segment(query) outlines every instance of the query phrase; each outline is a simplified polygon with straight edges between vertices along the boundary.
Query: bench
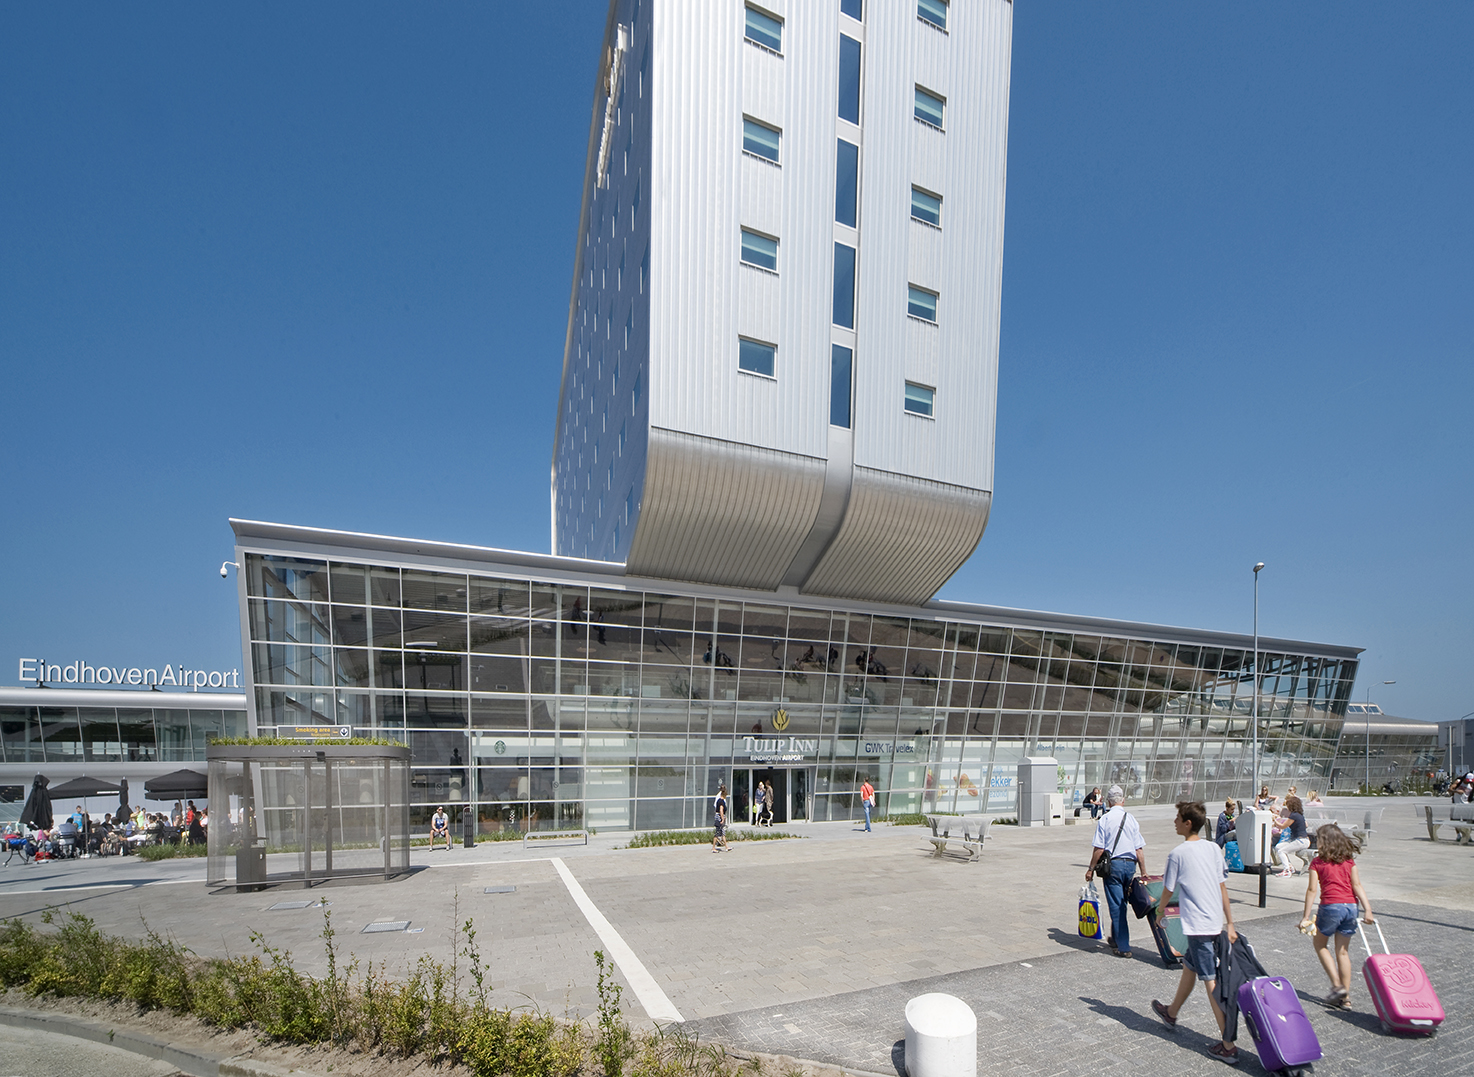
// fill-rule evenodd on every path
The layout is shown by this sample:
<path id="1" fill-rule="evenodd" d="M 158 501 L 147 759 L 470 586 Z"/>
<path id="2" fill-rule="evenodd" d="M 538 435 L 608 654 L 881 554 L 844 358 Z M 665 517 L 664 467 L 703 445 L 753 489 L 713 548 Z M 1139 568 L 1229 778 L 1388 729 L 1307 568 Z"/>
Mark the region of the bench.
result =
<path id="1" fill-rule="evenodd" d="M 1415 806 L 1415 816 L 1419 817 L 1426 823 L 1430 841 L 1439 841 L 1438 830 L 1445 826 L 1452 827 L 1456 833 L 1455 844 L 1474 844 L 1474 819 L 1464 820 L 1455 818 L 1445 819 L 1435 819 L 1432 806 L 1425 806 L 1420 809 Z"/>
<path id="2" fill-rule="evenodd" d="M 984 816 L 962 816 L 926 815 L 926 819 L 932 830 L 931 842 L 934 856 L 949 856 L 972 862 L 978 861 L 992 818 Z"/>
<path id="3" fill-rule="evenodd" d="M 571 844 L 588 844 L 588 831 L 584 829 L 577 830 L 527 831 L 523 833 L 523 846 L 525 851 L 530 843 Z"/>
<path id="4" fill-rule="evenodd" d="M 1352 827 L 1349 832 L 1351 836 L 1357 843 L 1359 853 L 1369 847 L 1370 837 L 1376 827 L 1380 822 L 1384 809 L 1379 808 L 1366 811 L 1362 825 Z"/>

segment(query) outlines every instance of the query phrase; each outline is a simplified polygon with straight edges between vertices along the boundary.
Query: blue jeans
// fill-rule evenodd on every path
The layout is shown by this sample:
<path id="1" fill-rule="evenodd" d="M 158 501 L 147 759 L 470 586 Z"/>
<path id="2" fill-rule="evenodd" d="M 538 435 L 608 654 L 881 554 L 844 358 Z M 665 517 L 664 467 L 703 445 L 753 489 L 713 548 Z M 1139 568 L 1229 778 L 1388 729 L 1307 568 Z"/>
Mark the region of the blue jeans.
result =
<path id="1" fill-rule="evenodd" d="M 1110 878 L 1104 882 L 1105 896 L 1110 916 L 1116 950 L 1130 950 L 1128 914 L 1130 910 L 1127 898 L 1137 867 L 1135 859 L 1113 859 Z"/>
<path id="2" fill-rule="evenodd" d="M 865 824 L 865 829 L 867 832 L 871 831 L 871 805 L 869 800 L 864 800 Z"/>

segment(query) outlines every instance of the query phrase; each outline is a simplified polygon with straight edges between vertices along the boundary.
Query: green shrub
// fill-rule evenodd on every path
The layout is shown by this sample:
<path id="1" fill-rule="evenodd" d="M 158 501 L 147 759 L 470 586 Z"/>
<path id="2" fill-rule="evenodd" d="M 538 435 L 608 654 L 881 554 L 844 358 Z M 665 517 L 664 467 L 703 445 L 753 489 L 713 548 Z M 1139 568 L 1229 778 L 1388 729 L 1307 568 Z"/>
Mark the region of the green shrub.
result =
<path id="1" fill-rule="evenodd" d="M 11 919 L 0 923 L 0 987 L 8 988 L 27 985 L 41 963 L 48 948 L 48 943 L 38 936 L 31 925 L 19 919 Z"/>
<path id="2" fill-rule="evenodd" d="M 878 823 L 886 823 L 892 825 L 902 826 L 927 825 L 926 815 L 919 813 L 897 813 L 876 817 L 874 821 Z M 943 815 L 952 813 L 930 813 L 936 815 Z"/>
<path id="3" fill-rule="evenodd" d="M 145 845 L 136 849 L 135 854 L 141 859 L 149 861 L 157 861 L 174 858 L 203 857 L 208 854 L 207 846 L 202 844 L 198 845 L 181 844 L 179 845 Z"/>
<path id="4" fill-rule="evenodd" d="M 714 839 L 714 829 L 700 830 L 676 830 L 660 831 L 638 834 L 631 839 L 626 847 L 632 849 L 679 845 L 711 844 Z M 728 842 L 789 839 L 803 836 L 777 830 L 759 829 L 735 830 L 729 827 L 727 833 Z"/>

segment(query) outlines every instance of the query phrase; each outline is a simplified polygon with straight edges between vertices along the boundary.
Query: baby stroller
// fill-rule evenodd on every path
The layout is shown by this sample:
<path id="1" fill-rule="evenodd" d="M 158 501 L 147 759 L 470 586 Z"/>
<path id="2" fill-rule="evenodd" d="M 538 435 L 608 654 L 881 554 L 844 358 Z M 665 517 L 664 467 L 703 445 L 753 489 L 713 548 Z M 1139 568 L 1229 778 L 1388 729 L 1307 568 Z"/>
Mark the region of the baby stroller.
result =
<path id="1" fill-rule="evenodd" d="M 81 852 L 81 835 L 76 825 L 69 820 L 65 820 L 58 825 L 52 833 L 53 857 L 59 859 L 68 859 L 78 857 Z"/>

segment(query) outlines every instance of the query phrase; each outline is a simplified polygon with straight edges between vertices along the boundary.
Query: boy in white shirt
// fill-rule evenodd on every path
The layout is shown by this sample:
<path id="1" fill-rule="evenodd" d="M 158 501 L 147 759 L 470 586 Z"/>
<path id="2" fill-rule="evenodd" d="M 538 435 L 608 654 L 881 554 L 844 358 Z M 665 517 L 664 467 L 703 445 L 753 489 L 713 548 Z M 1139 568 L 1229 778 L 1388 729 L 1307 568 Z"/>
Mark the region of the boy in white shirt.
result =
<path id="1" fill-rule="evenodd" d="M 1225 1030 L 1225 1017 L 1214 997 L 1217 973 L 1215 942 L 1226 924 L 1230 944 L 1237 941 L 1226 884 L 1226 866 L 1222 851 L 1214 842 L 1203 841 L 1201 833 L 1208 820 L 1203 802 L 1178 802 L 1174 829 L 1185 841 L 1168 853 L 1162 891 L 1156 914 L 1160 920 L 1177 892 L 1181 924 L 1189 946 L 1183 957 L 1183 970 L 1175 996 L 1170 1006 L 1153 999 L 1152 1010 L 1171 1028 L 1177 1028 L 1177 1016 L 1199 978 L 1203 980 L 1221 1037 L 1209 1047 L 1210 1055 L 1231 1065 L 1239 1061 L 1236 1045 L 1221 1038 Z"/>

